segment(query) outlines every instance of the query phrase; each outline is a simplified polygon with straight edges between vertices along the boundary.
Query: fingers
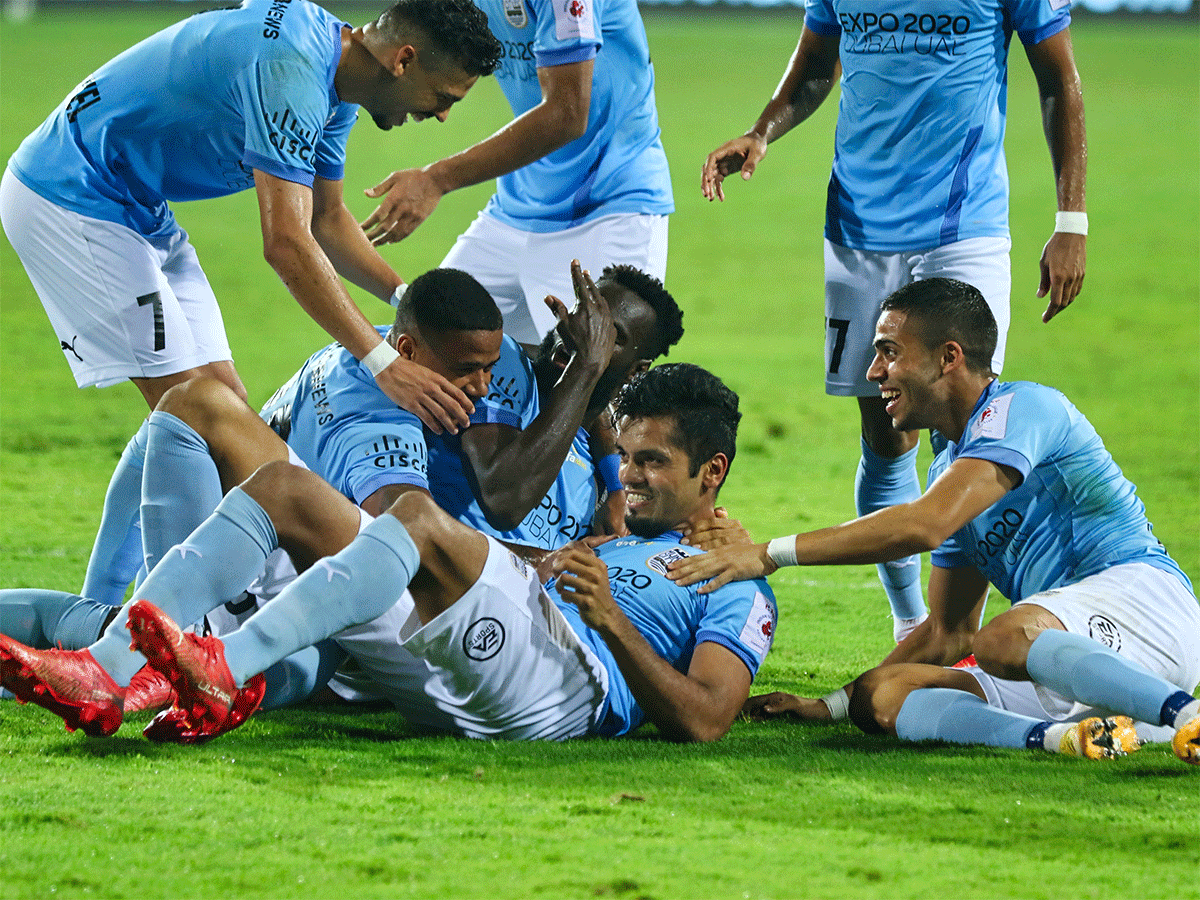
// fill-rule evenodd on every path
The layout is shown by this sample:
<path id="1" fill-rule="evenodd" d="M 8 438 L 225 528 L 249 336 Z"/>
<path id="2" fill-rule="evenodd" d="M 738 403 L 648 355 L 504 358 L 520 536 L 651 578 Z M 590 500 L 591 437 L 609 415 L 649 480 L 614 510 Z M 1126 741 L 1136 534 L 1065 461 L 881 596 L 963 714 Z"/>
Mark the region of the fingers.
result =
<path id="1" fill-rule="evenodd" d="M 563 323 L 567 318 L 569 313 L 564 303 L 558 298 L 548 294 L 544 299 L 544 303 L 550 310 L 558 322 Z"/>

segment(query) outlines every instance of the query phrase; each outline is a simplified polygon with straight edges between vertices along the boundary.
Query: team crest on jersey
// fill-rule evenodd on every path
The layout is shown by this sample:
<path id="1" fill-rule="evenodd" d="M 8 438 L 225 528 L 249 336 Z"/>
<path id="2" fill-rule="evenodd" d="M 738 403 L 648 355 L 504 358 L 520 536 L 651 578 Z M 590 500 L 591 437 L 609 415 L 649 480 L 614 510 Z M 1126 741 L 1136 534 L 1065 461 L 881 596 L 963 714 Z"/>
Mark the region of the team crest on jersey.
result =
<path id="1" fill-rule="evenodd" d="M 528 567 L 525 562 L 509 550 L 509 560 L 515 571 L 524 578 L 528 579 L 530 575 Z"/>
<path id="2" fill-rule="evenodd" d="M 669 565 L 674 561 L 686 558 L 689 554 L 681 548 L 672 548 L 655 555 L 651 557 L 647 560 L 647 564 L 652 570 L 665 577 L 667 574 Z"/>
<path id="3" fill-rule="evenodd" d="M 482 617 L 471 624 L 464 635 L 462 643 L 464 653 L 470 658 L 477 661 L 485 661 L 492 658 L 502 649 L 505 639 L 505 631 L 501 622 L 495 618 L 487 617 Z"/>
<path id="4" fill-rule="evenodd" d="M 1091 616 L 1088 623 L 1090 637 L 1115 651 L 1120 651 L 1122 642 L 1119 629 L 1111 620 L 1104 616 L 1098 614 Z"/>
<path id="5" fill-rule="evenodd" d="M 971 429 L 973 438 L 987 438 L 996 439 L 1003 438 L 1006 434 L 1008 414 L 1013 395 L 1006 394 L 994 399 L 980 414 L 978 418 L 973 424 Z"/>
<path id="6" fill-rule="evenodd" d="M 528 23 L 528 18 L 525 9 L 524 0 L 504 0 L 503 4 L 505 16 L 508 24 L 514 28 L 524 28 Z"/>

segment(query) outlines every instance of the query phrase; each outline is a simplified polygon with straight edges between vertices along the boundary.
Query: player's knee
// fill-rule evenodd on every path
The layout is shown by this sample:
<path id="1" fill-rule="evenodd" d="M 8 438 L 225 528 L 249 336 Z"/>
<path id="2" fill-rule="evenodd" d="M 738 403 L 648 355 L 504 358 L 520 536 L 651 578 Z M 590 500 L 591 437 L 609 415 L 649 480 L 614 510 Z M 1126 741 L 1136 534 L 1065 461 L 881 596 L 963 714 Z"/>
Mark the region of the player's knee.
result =
<path id="1" fill-rule="evenodd" d="M 977 663 L 984 671 L 993 676 L 1008 679 L 1024 679 L 1028 645 L 1020 628 L 1003 621 L 1003 617 L 999 617 L 983 627 L 973 638 L 972 647 Z"/>
<path id="2" fill-rule="evenodd" d="M 308 476 L 315 478 L 312 473 L 283 460 L 273 460 L 259 467 L 240 487 L 263 508 L 274 521 L 296 519 L 307 503 L 312 501 Z"/>
<path id="3" fill-rule="evenodd" d="M 232 408 L 241 409 L 243 405 L 235 392 L 223 382 L 215 378 L 203 376 L 177 384 L 166 391 L 156 407 L 159 411 L 168 413 L 186 423 L 201 435 L 205 435 L 226 410 Z"/>

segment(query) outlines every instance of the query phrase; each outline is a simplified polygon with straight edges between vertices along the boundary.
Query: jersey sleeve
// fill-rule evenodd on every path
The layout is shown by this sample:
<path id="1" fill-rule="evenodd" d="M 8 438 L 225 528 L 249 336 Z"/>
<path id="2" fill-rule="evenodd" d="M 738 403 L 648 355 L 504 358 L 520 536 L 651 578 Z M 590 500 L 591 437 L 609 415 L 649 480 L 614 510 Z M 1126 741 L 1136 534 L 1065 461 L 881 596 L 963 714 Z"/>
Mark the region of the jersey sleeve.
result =
<path id="1" fill-rule="evenodd" d="M 506 336 L 503 341 L 499 360 L 493 368 L 488 395 L 476 402 L 474 411 L 470 417 L 471 424 L 503 424 L 523 430 L 538 416 L 539 404 L 536 383 L 531 361 L 516 342 Z"/>
<path id="2" fill-rule="evenodd" d="M 311 66 L 298 59 L 262 57 L 242 71 L 237 78 L 237 88 L 242 105 L 246 132 L 243 164 L 287 181 L 312 186 L 318 160 L 318 147 L 329 113 L 328 88 L 319 81 Z"/>
<path id="3" fill-rule="evenodd" d="M 1028 46 L 1036 44 L 1058 33 L 1070 25 L 1070 10 L 1071 0 L 1010 0 L 1005 4 L 1008 16 L 1022 43 Z"/>
<path id="4" fill-rule="evenodd" d="M 359 505 L 380 488 L 393 484 L 411 485 L 428 490 L 428 452 L 423 429 L 417 417 L 398 409 L 394 417 L 387 418 L 377 415 L 367 418 L 345 421 L 329 434 L 320 449 L 321 471 L 327 473 L 335 487 Z"/>
<path id="5" fill-rule="evenodd" d="M 356 122 L 359 107 L 355 104 L 343 103 L 338 106 L 332 118 L 323 130 L 314 161 L 315 175 L 325 180 L 338 181 L 343 179 L 346 159 L 346 148 L 350 131 Z"/>
<path id="6" fill-rule="evenodd" d="M 537 67 L 544 68 L 581 62 L 595 58 L 603 42 L 600 21 L 603 0 L 530 0 L 530 7 L 534 10 L 537 28 L 533 48 Z"/>
<path id="7" fill-rule="evenodd" d="M 807 28 L 817 34 L 828 37 L 840 34 L 841 27 L 832 3 L 827 0 L 805 0 L 805 16 L 804 23 Z"/>
<path id="8" fill-rule="evenodd" d="M 733 582 L 708 595 L 708 602 L 696 635 L 696 645 L 706 642 L 713 642 L 731 651 L 744 662 L 753 679 L 772 645 L 778 618 L 777 608 L 772 592 L 763 580 L 744 582 Z"/>

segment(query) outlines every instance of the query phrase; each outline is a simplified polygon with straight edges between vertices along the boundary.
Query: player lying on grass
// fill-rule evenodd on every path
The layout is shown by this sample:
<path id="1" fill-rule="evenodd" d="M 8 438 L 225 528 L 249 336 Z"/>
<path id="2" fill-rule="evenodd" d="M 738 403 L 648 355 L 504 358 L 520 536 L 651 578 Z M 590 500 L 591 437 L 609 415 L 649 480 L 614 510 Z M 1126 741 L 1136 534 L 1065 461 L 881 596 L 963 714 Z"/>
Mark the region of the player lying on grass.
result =
<path id="1" fill-rule="evenodd" d="M 406 291 L 386 340 L 403 354 L 451 380 L 477 402 L 471 425 L 459 438 L 440 438 L 424 430 L 415 416 L 395 407 L 343 347 L 332 345 L 314 355 L 265 406 L 262 415 L 287 442 L 285 448 L 229 390 L 213 380 L 198 380 L 171 391 L 152 415 L 142 515 L 149 568 L 211 513 L 223 493 L 265 463 L 293 456 L 375 516 L 407 489 L 428 490 L 452 515 L 505 541 L 550 550 L 585 532 L 597 502 L 596 473 L 582 426 L 608 404 L 619 387 L 682 336 L 681 311 L 660 282 L 630 267 L 607 268 L 597 285 L 576 263 L 572 268 L 578 303 L 572 313 L 552 297 L 558 321 L 532 364 L 512 338 L 500 338 L 501 316 L 490 296 L 467 274 L 439 268 L 419 277 Z M 0 591 L 0 632 L 32 646 L 78 648 L 92 644 L 117 611 L 69 594 L 41 591 Z M 324 643 L 269 671 L 266 705 L 273 707 L 301 700 L 323 685 L 345 652 Z M 207 615 L 206 626 L 218 634 L 231 630 L 262 599 L 270 598 L 294 569 L 276 554 L 265 578 L 250 587 L 254 598 L 238 597 Z M 105 645 L 123 648 L 129 641 L 122 616 L 105 637 Z M 114 675 L 122 686 L 136 673 L 117 670 Z M 132 705 L 145 701 L 141 680 Z"/>
<path id="2" fill-rule="evenodd" d="M 876 354 L 870 369 L 897 429 L 934 428 L 946 443 L 930 467 L 928 488 L 920 499 L 819 531 L 726 548 L 675 563 L 670 576 L 682 585 L 713 579 L 700 590 L 715 590 L 735 578 L 763 578 L 782 566 L 874 563 L 915 552 L 934 551 L 928 590 L 932 614 L 878 668 L 819 702 L 775 694 L 751 703 L 751 711 L 841 714 L 848 710 L 860 728 L 887 731 L 907 740 L 941 740 L 1115 755 L 1137 748 L 1128 722 L 1108 723 L 1111 713 L 1175 729 L 1174 750 L 1188 762 L 1200 762 L 1200 703 L 1189 693 L 1200 679 L 1200 613 L 1189 580 L 1154 537 L 1142 504 L 1086 419 L 1056 390 L 1028 382 L 999 383 L 988 368 L 997 326 L 977 290 L 961 282 L 937 278 L 910 284 L 886 298 L 876 331 Z M 1015 605 L 975 633 L 990 582 Z M 979 667 L 960 672 L 940 669 L 973 650 Z M 897 663 L 925 663 L 932 667 L 892 669 Z M 1066 723 L 1099 716 L 1084 729 Z"/>
<path id="3" fill-rule="evenodd" d="M 405 624 L 404 649 L 425 662 L 436 677 L 419 677 L 402 713 L 464 735 L 524 739 L 626 734 L 648 720 L 673 739 L 714 740 L 725 734 L 747 698 L 752 679 L 770 647 L 776 619 L 774 600 L 765 582 L 740 583 L 709 591 L 680 587 L 664 577 L 671 561 L 697 552 L 678 543 L 679 528 L 713 515 L 715 499 L 735 453 L 738 399 L 718 378 L 695 366 L 679 364 L 651 369 L 622 392 L 616 410 L 631 537 L 591 548 L 575 542 L 544 558 L 541 572 L 552 581 L 544 591 L 535 572 L 500 543 L 451 519 L 422 491 L 408 491 L 383 515 L 363 526 L 368 516 L 310 471 L 282 462 L 269 463 L 223 499 L 216 513 L 150 573 L 129 613 L 134 645 L 175 687 L 180 701 L 146 727 L 152 738 L 184 742 L 205 740 L 239 725 L 257 707 L 263 692 L 262 671 L 289 654 L 388 611 L 407 589 L 412 613 Z M 4 685 L 95 734 L 103 734 L 110 709 L 120 711 L 121 689 L 89 651 L 34 651 L 3 641 Z M 181 633 L 171 620 L 193 621 L 256 578 L 268 555 L 281 545 L 305 572 L 225 639 Z"/>

